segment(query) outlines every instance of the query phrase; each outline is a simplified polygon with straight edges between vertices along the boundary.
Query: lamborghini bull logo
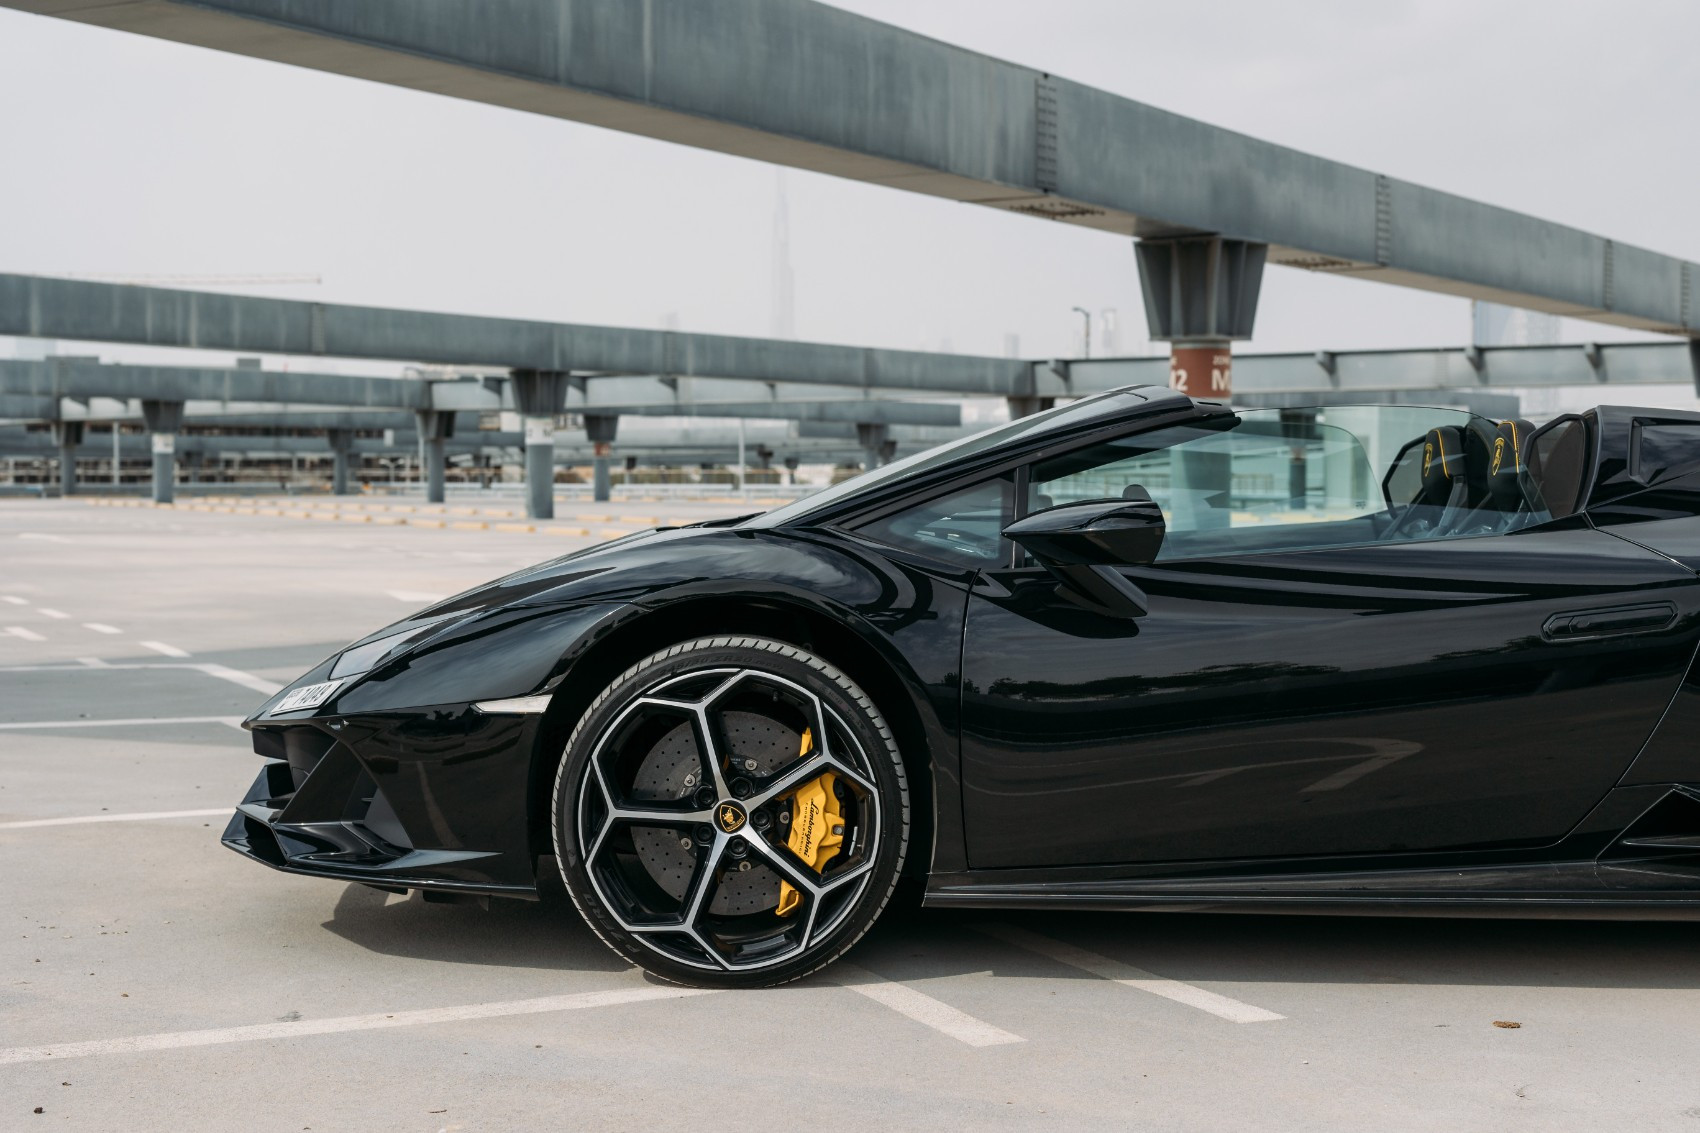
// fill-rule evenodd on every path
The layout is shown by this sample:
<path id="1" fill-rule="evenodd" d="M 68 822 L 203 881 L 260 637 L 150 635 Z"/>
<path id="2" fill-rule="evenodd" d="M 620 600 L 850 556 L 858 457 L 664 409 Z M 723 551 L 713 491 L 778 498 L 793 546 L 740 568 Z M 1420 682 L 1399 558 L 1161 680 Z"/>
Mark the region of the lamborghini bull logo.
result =
<path id="1" fill-rule="evenodd" d="M 1424 444 L 1424 452 L 1422 466 L 1422 474 L 1425 478 L 1429 473 L 1433 458 L 1434 448 L 1432 442 Z"/>
<path id="2" fill-rule="evenodd" d="M 717 813 L 717 821 L 722 831 L 728 834 L 735 833 L 746 823 L 747 817 L 744 811 L 737 805 L 729 802 L 721 804 Z"/>
<path id="3" fill-rule="evenodd" d="M 1490 475 L 1497 475 L 1500 471 L 1506 443 L 1505 438 L 1501 437 L 1495 440 L 1494 449 L 1490 469 Z"/>

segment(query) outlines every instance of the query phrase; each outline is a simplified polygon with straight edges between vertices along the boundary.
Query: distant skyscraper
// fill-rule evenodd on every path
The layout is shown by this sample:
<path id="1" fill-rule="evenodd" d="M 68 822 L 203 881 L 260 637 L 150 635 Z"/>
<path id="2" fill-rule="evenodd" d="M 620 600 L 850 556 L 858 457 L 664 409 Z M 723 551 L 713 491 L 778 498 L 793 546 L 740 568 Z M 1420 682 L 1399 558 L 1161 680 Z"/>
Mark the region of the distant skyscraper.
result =
<path id="1" fill-rule="evenodd" d="M 1472 302 L 1472 343 L 1477 346 L 1528 346 L 1557 344 L 1559 336 L 1559 318 L 1554 315 L 1479 300 Z"/>
<path id="2" fill-rule="evenodd" d="M 772 251 L 771 278 L 772 304 L 771 333 L 774 338 L 789 339 L 794 338 L 794 281 L 789 248 L 788 212 L 785 170 L 776 170 L 775 206 Z"/>

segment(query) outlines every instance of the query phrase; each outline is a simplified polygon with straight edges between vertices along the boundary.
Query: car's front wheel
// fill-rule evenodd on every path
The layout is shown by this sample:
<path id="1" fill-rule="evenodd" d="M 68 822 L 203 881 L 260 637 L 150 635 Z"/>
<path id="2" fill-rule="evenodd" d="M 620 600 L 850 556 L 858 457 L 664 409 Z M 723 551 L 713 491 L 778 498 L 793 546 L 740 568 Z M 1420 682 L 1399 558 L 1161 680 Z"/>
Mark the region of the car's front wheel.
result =
<path id="1" fill-rule="evenodd" d="M 903 766 L 890 730 L 870 698 L 838 668 L 796 646 L 753 637 L 723 636 L 688 641 L 657 652 L 619 676 L 592 702 L 568 742 L 554 788 L 554 841 L 566 888 L 592 928 L 620 955 L 668 980 L 717 988 L 767 986 L 798 978 L 837 959 L 867 931 L 890 898 L 906 856 L 910 802 Z"/>

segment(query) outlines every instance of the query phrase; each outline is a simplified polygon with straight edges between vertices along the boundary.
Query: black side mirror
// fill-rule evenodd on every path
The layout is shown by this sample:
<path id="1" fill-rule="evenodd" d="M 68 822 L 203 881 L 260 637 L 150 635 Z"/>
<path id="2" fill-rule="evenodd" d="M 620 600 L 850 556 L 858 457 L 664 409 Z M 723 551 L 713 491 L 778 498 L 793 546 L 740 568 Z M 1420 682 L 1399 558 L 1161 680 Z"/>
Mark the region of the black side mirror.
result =
<path id="1" fill-rule="evenodd" d="M 1061 592 L 1078 603 L 1113 616 L 1140 617 L 1148 611 L 1148 599 L 1145 592 L 1113 568 L 1152 564 L 1162 545 L 1166 529 L 1161 509 L 1152 500 L 1104 499 L 1065 504 L 1033 512 L 1007 527 L 1002 534 L 1029 552 L 1059 578 Z"/>

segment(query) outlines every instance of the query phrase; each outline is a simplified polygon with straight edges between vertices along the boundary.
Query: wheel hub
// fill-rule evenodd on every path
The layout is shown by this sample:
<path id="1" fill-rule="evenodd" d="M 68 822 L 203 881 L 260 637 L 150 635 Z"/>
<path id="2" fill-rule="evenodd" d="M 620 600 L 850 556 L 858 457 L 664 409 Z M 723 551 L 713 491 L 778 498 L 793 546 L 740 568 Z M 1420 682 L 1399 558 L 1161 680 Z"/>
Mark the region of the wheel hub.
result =
<path id="1" fill-rule="evenodd" d="M 634 783 L 634 795 L 647 801 L 670 802 L 692 798 L 701 786 L 700 757 L 692 728 L 683 723 L 662 738 L 640 764 Z M 732 750 L 729 762 L 747 774 L 770 775 L 795 757 L 800 734 L 777 722 L 750 712 L 726 712 L 724 724 Z M 636 828 L 631 833 L 639 861 L 656 884 L 675 898 L 683 898 L 697 864 L 697 847 L 672 829 Z M 714 915 L 739 916 L 775 909 L 779 904 L 781 879 L 766 866 L 753 860 L 747 868 L 726 874 L 708 910 Z M 749 825 L 749 815 L 738 800 L 724 800 L 715 806 L 716 826 L 730 835 Z M 720 821 L 721 812 L 731 806 L 744 819 L 730 828 Z"/>

